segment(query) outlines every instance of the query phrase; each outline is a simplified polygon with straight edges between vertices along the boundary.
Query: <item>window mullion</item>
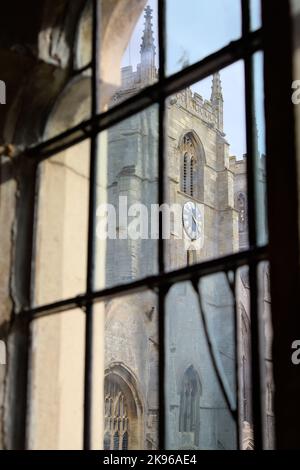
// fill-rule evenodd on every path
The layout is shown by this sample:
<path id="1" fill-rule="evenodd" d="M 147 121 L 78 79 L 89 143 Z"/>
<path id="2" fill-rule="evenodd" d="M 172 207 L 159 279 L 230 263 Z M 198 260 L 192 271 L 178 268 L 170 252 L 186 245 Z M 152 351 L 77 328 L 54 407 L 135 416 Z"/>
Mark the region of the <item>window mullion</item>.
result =
<path id="1" fill-rule="evenodd" d="M 165 356 L 166 352 L 165 347 L 165 300 L 166 290 L 163 286 L 159 286 L 158 299 L 159 325 L 159 369 L 158 373 L 159 377 L 159 449 L 166 449 L 166 425 L 165 392 Z M 165 170 L 165 111 L 166 107 L 165 102 L 165 98 L 162 93 L 159 98 L 159 126 L 158 130 L 159 134 L 158 163 L 158 175 L 159 179 L 158 198 L 159 207 L 165 203 L 165 179 L 166 175 Z M 166 4 L 165 0 L 158 0 L 158 25 L 159 47 L 159 85 L 165 80 L 166 48 L 165 26 L 166 24 Z M 165 244 L 163 238 L 162 213 L 160 211 L 159 222 L 159 231 L 158 260 L 159 272 L 162 276 L 165 270 Z"/>
<path id="2" fill-rule="evenodd" d="M 90 299 L 87 303 L 85 309 L 86 314 L 85 345 L 84 395 L 84 415 L 83 438 L 83 446 L 84 450 L 90 450 L 92 447 L 92 414 L 93 354 L 93 344 L 94 308 L 91 296 L 94 289 L 95 244 L 96 207 L 97 201 L 97 170 L 98 140 L 97 129 L 95 123 L 95 119 L 99 111 L 98 107 L 99 103 L 99 87 L 100 79 L 99 74 L 100 48 L 100 26 L 101 22 L 100 13 L 101 2 L 97 0 L 93 0 L 92 37 L 92 98 L 91 106 L 92 130 L 90 152 L 89 194 L 89 204 L 87 262 L 87 276 L 86 285 L 87 295 Z"/>
<path id="3" fill-rule="evenodd" d="M 249 47 L 250 23 L 250 9 L 249 0 L 241 0 L 242 10 L 242 31 L 245 50 L 244 52 L 245 80 L 246 114 L 247 165 L 248 211 L 248 223 L 249 243 L 250 247 L 257 247 L 257 240 L 256 193 L 255 188 L 256 182 L 254 144 L 253 134 L 255 116 L 254 99 L 253 54 Z M 252 397 L 254 440 L 254 446 L 255 450 L 259 450 L 263 448 L 262 437 L 262 416 L 260 362 L 259 328 L 258 309 L 258 293 L 257 264 L 256 260 L 252 260 L 249 264 L 250 300 L 251 334 L 252 368 Z"/>

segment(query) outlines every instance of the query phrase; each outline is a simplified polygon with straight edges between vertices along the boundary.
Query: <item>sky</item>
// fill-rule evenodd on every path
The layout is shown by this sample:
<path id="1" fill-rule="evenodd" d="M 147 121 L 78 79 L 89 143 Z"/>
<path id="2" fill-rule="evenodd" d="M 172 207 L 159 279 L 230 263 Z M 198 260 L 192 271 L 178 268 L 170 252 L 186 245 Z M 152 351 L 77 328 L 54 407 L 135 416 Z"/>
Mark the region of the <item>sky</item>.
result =
<path id="1" fill-rule="evenodd" d="M 167 10 L 166 30 L 167 36 L 167 74 L 172 74 L 182 69 L 184 65 L 190 65 L 223 47 L 231 41 L 239 38 L 241 33 L 241 21 L 240 0 L 166 0 Z M 240 158 L 246 153 L 245 120 L 244 71 L 243 62 L 241 61 L 220 71 L 222 83 L 224 103 L 224 130 L 227 140 L 230 144 L 230 154 Z M 260 52 L 255 59 L 255 78 L 256 116 L 259 140 L 259 149 L 261 153 L 265 153 L 264 144 L 264 133 L 262 71 L 262 58 Z M 128 47 L 123 57 L 122 66 L 131 65 L 135 69 L 140 60 L 140 47 L 143 30 L 144 20 L 143 14 L 137 24 Z M 192 90 L 202 95 L 204 99 L 210 99 L 212 77 L 208 78 L 192 86 Z M 260 0 L 251 0 L 252 26 L 255 29 L 260 26 Z M 153 25 L 155 41 L 158 49 L 157 24 L 157 0 L 149 0 L 148 3 L 153 10 Z"/>

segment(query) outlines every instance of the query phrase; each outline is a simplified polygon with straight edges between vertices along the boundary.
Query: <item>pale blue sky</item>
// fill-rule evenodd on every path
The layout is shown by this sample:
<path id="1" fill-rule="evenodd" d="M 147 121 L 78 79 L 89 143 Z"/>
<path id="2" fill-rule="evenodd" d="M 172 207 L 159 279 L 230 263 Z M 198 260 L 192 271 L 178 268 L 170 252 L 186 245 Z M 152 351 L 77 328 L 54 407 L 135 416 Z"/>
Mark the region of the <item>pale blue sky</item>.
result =
<path id="1" fill-rule="evenodd" d="M 180 70 L 184 65 L 191 64 L 225 46 L 231 41 L 240 37 L 241 31 L 241 21 L 240 0 L 167 0 L 167 73 L 171 74 Z M 230 154 L 241 158 L 246 151 L 245 126 L 244 69 L 242 61 L 220 71 L 222 83 L 224 100 L 224 129 L 227 139 L 230 144 Z M 124 55 L 122 65 L 132 65 L 134 69 L 140 61 L 139 53 L 144 21 L 143 14 L 137 24 L 129 45 Z M 264 153 L 263 136 L 262 104 L 263 100 L 261 77 L 261 61 L 256 60 L 257 68 L 255 75 L 256 81 L 261 85 L 257 91 L 257 119 L 259 134 L 260 151 Z M 200 94 L 206 99 L 210 99 L 211 87 L 211 76 L 199 83 L 192 85 L 192 89 Z M 252 18 L 252 25 L 255 29 L 260 26 L 260 0 L 251 0 Z M 153 8 L 153 21 L 155 41 L 158 48 L 157 27 L 157 0 L 149 0 L 148 4 Z"/>

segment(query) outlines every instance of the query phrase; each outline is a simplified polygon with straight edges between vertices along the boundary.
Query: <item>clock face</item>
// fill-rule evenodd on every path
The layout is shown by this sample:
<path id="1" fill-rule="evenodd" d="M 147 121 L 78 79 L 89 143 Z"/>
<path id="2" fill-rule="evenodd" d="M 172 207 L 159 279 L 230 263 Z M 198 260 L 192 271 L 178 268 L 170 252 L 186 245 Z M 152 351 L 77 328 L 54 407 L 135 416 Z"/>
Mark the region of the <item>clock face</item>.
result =
<path id="1" fill-rule="evenodd" d="M 199 209 L 195 203 L 191 201 L 186 202 L 183 208 L 183 225 L 186 233 L 191 240 L 195 240 L 200 238 L 202 229 L 202 218 L 201 213 Z"/>

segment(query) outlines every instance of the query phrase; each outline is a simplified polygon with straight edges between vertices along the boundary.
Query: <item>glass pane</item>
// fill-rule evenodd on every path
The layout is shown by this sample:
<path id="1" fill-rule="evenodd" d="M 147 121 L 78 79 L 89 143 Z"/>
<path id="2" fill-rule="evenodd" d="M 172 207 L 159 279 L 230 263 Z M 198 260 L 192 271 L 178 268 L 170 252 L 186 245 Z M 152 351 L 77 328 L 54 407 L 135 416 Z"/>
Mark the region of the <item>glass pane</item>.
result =
<path id="1" fill-rule="evenodd" d="M 137 93 L 143 88 L 156 82 L 158 78 L 158 48 L 157 15 L 157 0 L 148 0 L 150 1 L 132 2 L 125 1 L 119 2 L 101 2 L 101 14 L 102 18 L 100 72 L 101 80 L 100 93 L 101 99 L 100 110 L 104 111 L 108 108 L 119 103 Z M 91 52 L 91 1 L 86 7 L 79 30 L 77 60 L 79 69 L 90 62 Z"/>
<path id="2" fill-rule="evenodd" d="M 99 68 L 100 78 L 100 95 L 99 112 L 117 104 L 157 81 L 158 73 L 157 0 L 150 0 L 147 4 L 146 1 L 136 2 L 123 1 L 119 2 L 111 1 L 99 2 L 101 22 L 99 26 L 101 30 L 101 48 Z M 91 117 L 91 74 L 92 44 L 92 1 L 87 1 L 82 11 L 75 15 L 76 22 L 73 26 L 74 33 L 72 38 L 74 54 L 70 58 L 69 74 L 65 78 L 64 82 L 56 84 L 57 89 L 52 99 L 53 105 L 49 114 L 45 119 L 46 123 L 43 140 L 51 138 Z M 60 50 L 56 58 L 65 64 L 65 57 L 60 58 Z"/>
<path id="3" fill-rule="evenodd" d="M 255 119 L 253 132 L 254 146 L 254 150 L 256 186 L 257 227 L 257 233 L 258 245 L 263 245 L 267 243 L 268 239 L 267 214 L 266 176 L 266 157 L 265 130 L 264 95 L 264 84 L 263 61 L 263 52 L 258 52 L 253 57 L 254 83 L 254 99 Z"/>
<path id="4" fill-rule="evenodd" d="M 227 45 L 231 41 L 239 38 L 241 34 L 241 17 L 240 0 L 214 0 L 210 1 L 188 0 L 183 1 L 173 0 L 166 0 L 167 14 L 166 22 L 167 36 L 167 74 L 170 75 L 202 59 L 208 55 Z"/>
<path id="5" fill-rule="evenodd" d="M 245 126 L 244 68 L 242 62 L 238 62 L 224 69 L 207 79 L 195 84 L 171 97 L 167 101 L 167 118 L 166 137 L 168 177 L 166 185 L 167 200 L 172 214 L 170 236 L 166 243 L 167 249 L 166 265 L 169 270 L 174 269 L 205 260 L 222 256 L 248 248 L 247 183 L 247 168 Z M 164 220 L 167 223 L 167 213 Z"/>
<path id="6" fill-rule="evenodd" d="M 48 140 L 81 123 L 87 120 L 91 117 L 91 79 L 85 73 L 79 75 L 75 81 L 72 77 L 68 83 L 61 89 L 55 98 L 53 106 L 48 114 L 45 118 L 46 122 L 42 139 L 44 141 Z M 82 138 L 85 132 L 78 130 L 74 136 L 74 138 Z M 65 144 L 69 142 L 70 137 L 66 136 L 64 140 Z"/>
<path id="7" fill-rule="evenodd" d="M 271 450 L 275 448 L 275 427 L 274 402 L 275 386 L 273 376 L 273 366 L 272 347 L 273 333 L 271 311 L 270 280 L 270 272 L 269 263 L 263 261 L 258 268 L 259 292 L 259 311 L 261 334 L 261 341 L 262 361 L 261 365 L 262 369 L 263 410 L 264 445 L 264 449 Z"/>
<path id="8" fill-rule="evenodd" d="M 153 292 L 145 291 L 138 294 L 130 295 L 119 298 L 113 298 L 103 304 L 105 320 L 105 349 L 104 412 L 105 416 L 104 431 L 104 449 L 119 450 L 153 450 L 158 448 L 158 321 L 157 298 Z"/>
<path id="9" fill-rule="evenodd" d="M 189 282 L 176 284 L 168 293 L 166 304 L 167 335 L 166 340 L 166 383 L 167 448 L 179 450 L 198 449 L 217 450 L 237 449 L 237 426 L 229 410 L 217 377 L 215 366 L 210 352 L 209 343 L 213 345 L 213 356 L 218 365 L 223 384 L 232 407 L 236 408 L 236 380 L 235 313 L 233 299 L 225 274 L 221 273 L 203 278 L 199 283 L 199 297 Z M 209 340 L 205 333 L 203 315 L 207 326 Z"/>
<path id="10" fill-rule="evenodd" d="M 157 169 L 158 152 L 157 125 L 158 119 L 156 106 L 152 106 L 144 111 L 120 123 L 100 134 L 99 139 L 97 193 L 96 256 L 96 270 L 95 289 L 122 283 L 127 283 L 157 273 L 157 255 L 158 221 L 157 194 L 158 190 Z"/>
<path id="11" fill-rule="evenodd" d="M 52 302 L 75 296 L 85 291 L 86 285 L 87 228 L 88 220 L 89 155 L 90 149 L 89 139 L 71 148 L 42 163 L 40 167 L 39 180 L 38 203 L 36 218 L 36 231 L 34 305 L 38 305 Z"/>
<path id="12" fill-rule="evenodd" d="M 250 5 L 251 25 L 251 30 L 255 30 L 261 27 L 262 23 L 261 13 L 261 0 L 250 0 Z"/>
<path id="13" fill-rule="evenodd" d="M 32 343 L 30 361 L 28 412 L 27 416 L 28 428 L 27 449 L 32 450 L 78 450 L 82 449 L 83 427 L 84 347 L 85 316 L 81 310 L 74 310 L 67 312 L 34 320 L 31 326 Z"/>
<path id="14" fill-rule="evenodd" d="M 110 107 L 121 102 L 157 81 L 158 77 L 158 64 L 159 60 L 158 41 L 157 0 L 150 0 L 147 2 L 136 2 L 129 8 L 128 2 L 121 2 L 122 6 L 118 13 L 119 17 L 115 19 L 116 29 L 109 31 L 109 36 L 104 39 L 102 47 L 102 94 L 105 97 L 101 107 L 103 110 L 106 106 Z M 145 5 L 144 10 L 141 9 Z"/>
<path id="15" fill-rule="evenodd" d="M 251 355 L 251 326 L 250 303 L 250 294 L 249 271 L 248 267 L 239 268 L 236 282 L 238 319 L 239 365 L 240 405 L 240 417 L 242 444 L 243 450 L 252 450 L 254 446 L 253 433 L 252 387 L 251 366 L 252 362 Z M 272 341 L 273 335 L 271 313 L 270 280 L 269 263 L 263 262 L 258 265 L 258 310 L 260 334 L 260 345 L 262 392 L 263 434 L 263 445 L 266 450 L 274 449 L 274 432 L 275 428 L 274 407 L 274 394 L 275 390 L 273 376 Z"/>
<path id="16" fill-rule="evenodd" d="M 51 102 L 50 112 L 44 118 L 46 122 L 42 140 L 47 140 L 88 119 L 91 117 L 91 69 L 81 70 L 91 64 L 92 38 L 92 32 L 91 1 L 86 1 L 83 9 L 82 2 L 73 1 L 71 10 L 65 13 L 68 17 L 69 24 L 68 39 L 64 33 L 54 41 L 50 36 L 51 43 L 59 43 L 59 48 L 52 50 L 53 45 L 49 47 L 49 40 L 46 32 L 43 47 L 43 53 L 47 55 L 49 50 L 51 54 L 50 61 L 57 60 L 56 66 L 57 70 L 51 70 L 51 75 L 47 88 L 52 90 Z M 65 74 L 61 78 L 62 72 L 62 68 Z M 77 133 L 81 136 L 81 131 Z"/>
<path id="17" fill-rule="evenodd" d="M 236 297 L 238 336 L 238 367 L 239 389 L 239 409 L 241 450 L 254 450 L 253 422 L 252 397 L 252 374 L 251 367 L 252 363 L 251 332 L 250 294 L 249 268 L 246 266 L 237 270 L 236 281 Z"/>

